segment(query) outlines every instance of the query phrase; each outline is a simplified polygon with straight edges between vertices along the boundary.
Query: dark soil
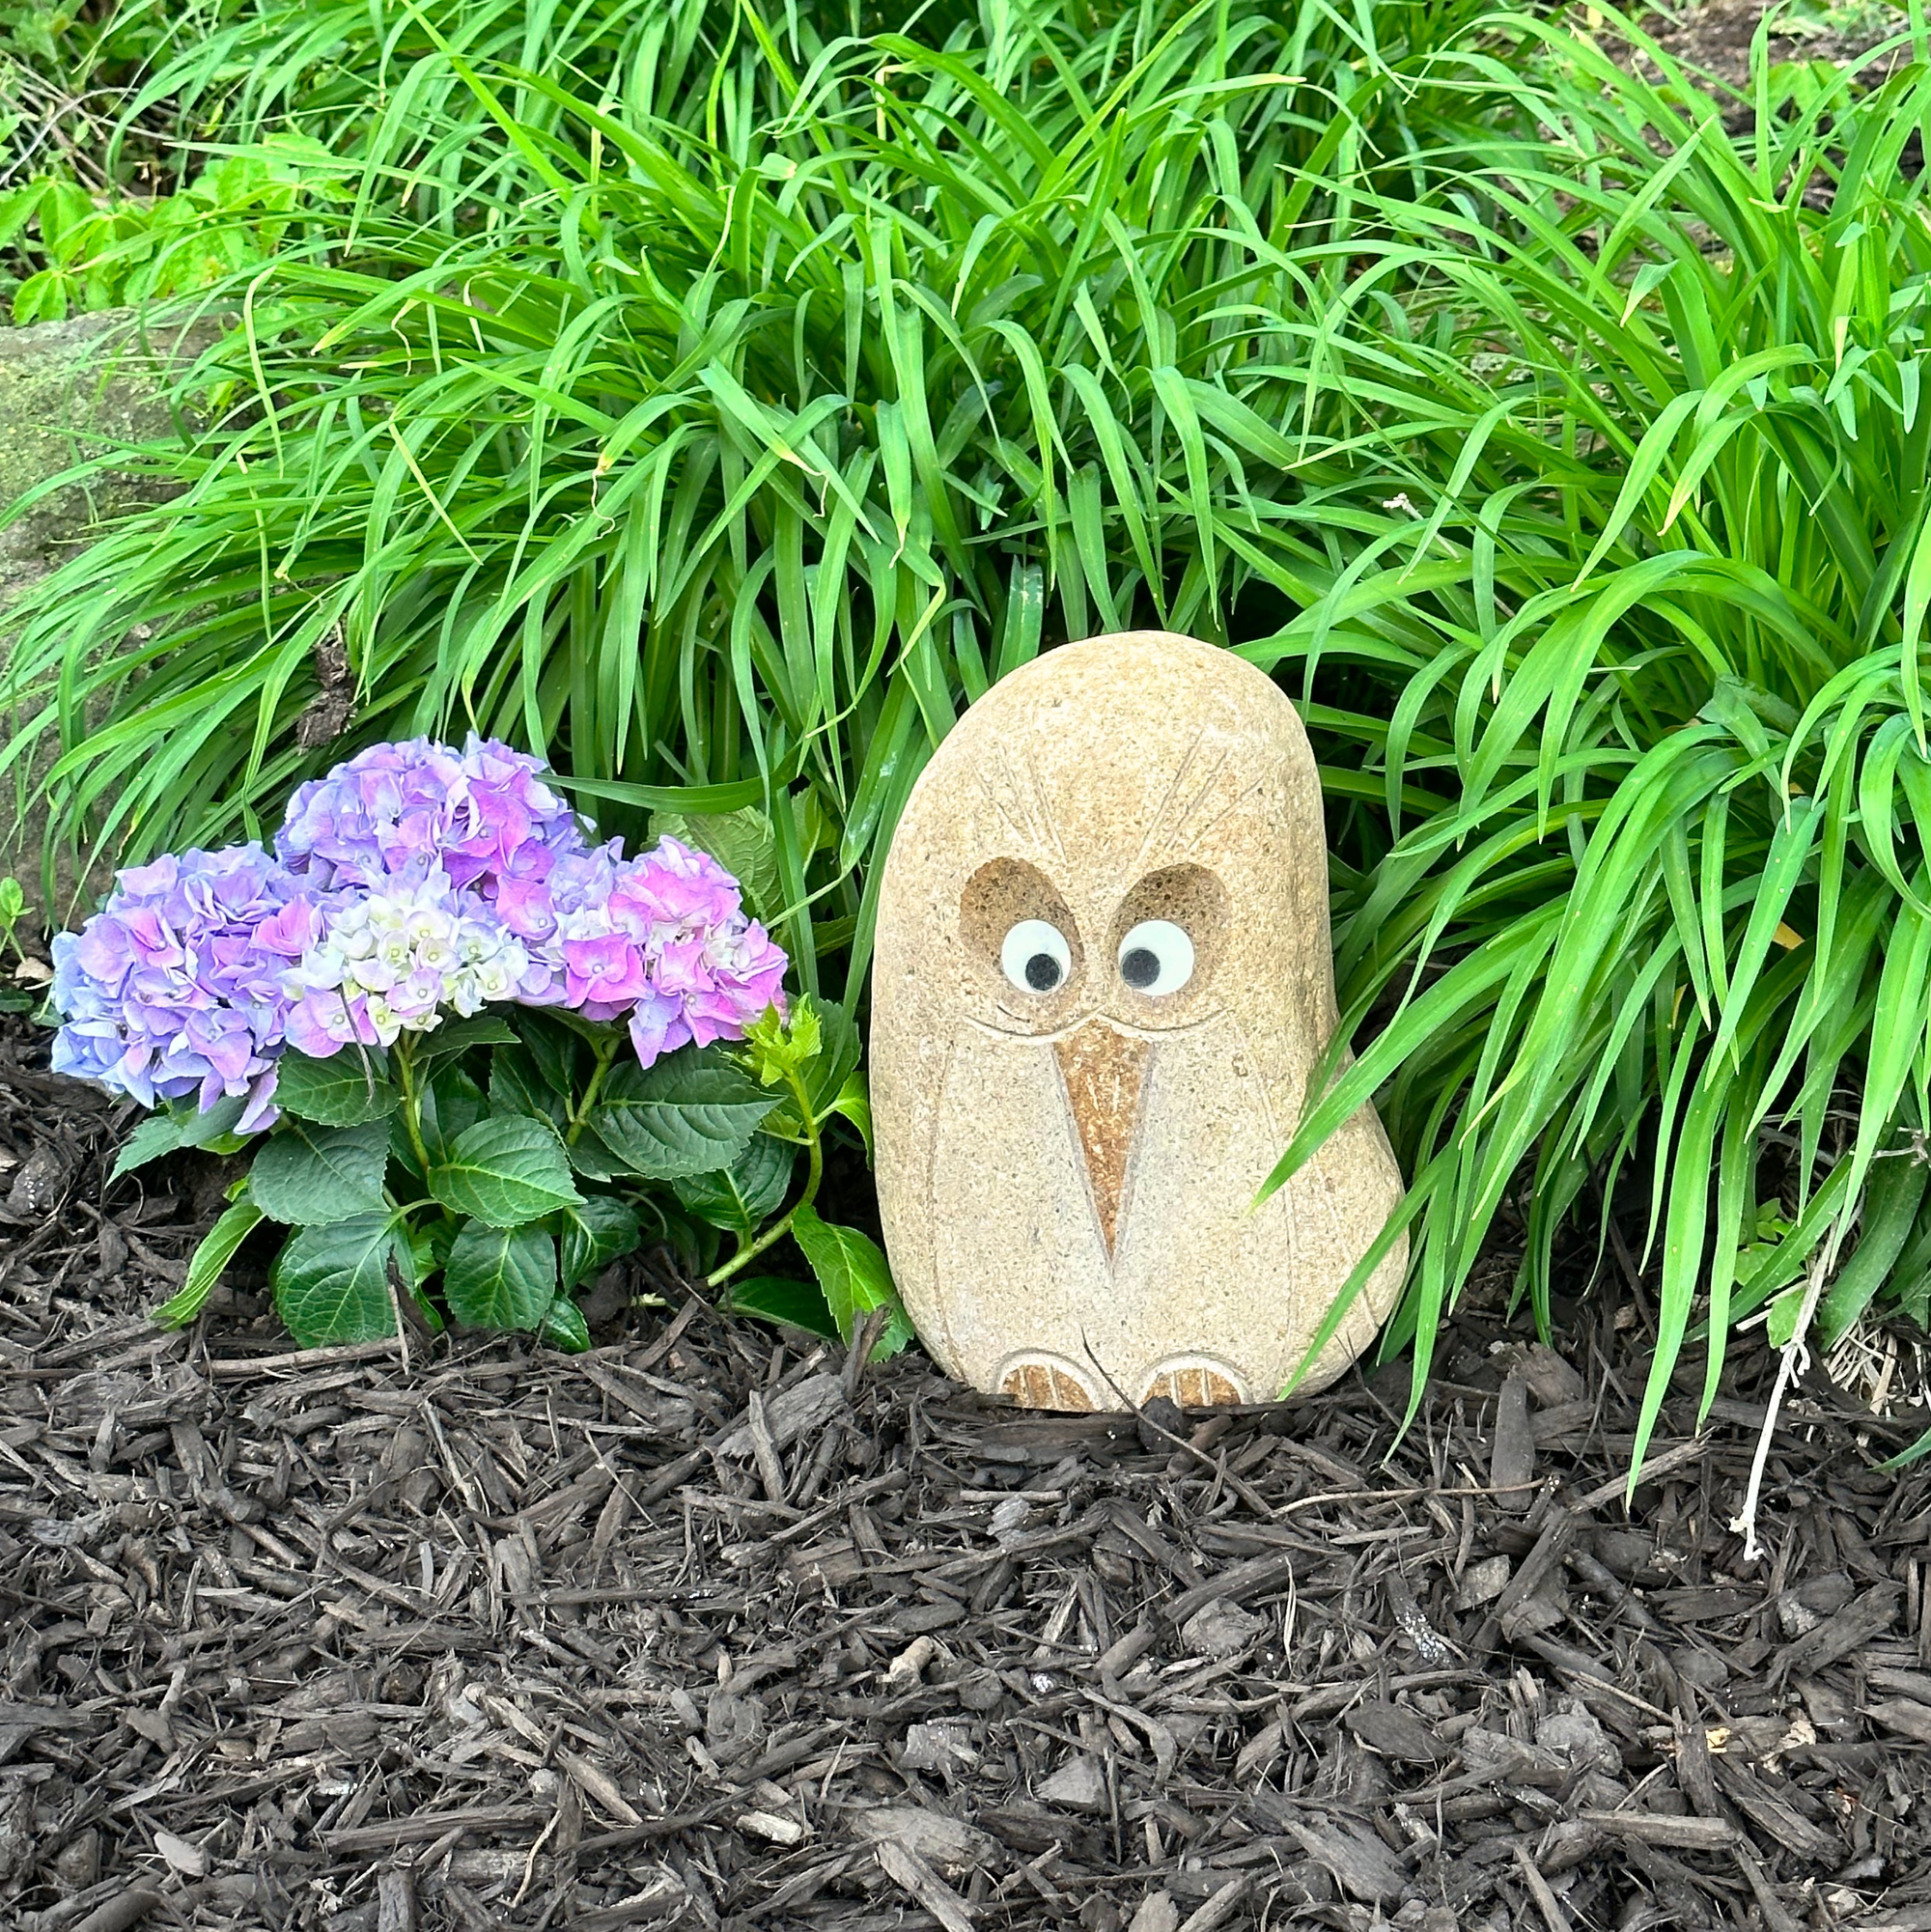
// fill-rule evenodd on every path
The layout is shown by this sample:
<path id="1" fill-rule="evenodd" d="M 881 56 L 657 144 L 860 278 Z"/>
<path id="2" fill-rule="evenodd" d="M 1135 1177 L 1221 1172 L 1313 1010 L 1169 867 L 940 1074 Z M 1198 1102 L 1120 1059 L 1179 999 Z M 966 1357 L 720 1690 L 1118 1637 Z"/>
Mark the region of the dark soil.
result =
<path id="1" fill-rule="evenodd" d="M 84 1091 L 48 1079 L 17 1037 L 0 1047 L 0 1139 L 10 1237 L 0 1268 L 0 1924 L 42 1932 L 150 1927 L 469 1928 L 1051 1926 L 1168 1932 L 1259 1925 L 1589 1928 L 1685 1925 L 1931 1927 L 1931 1469 L 1889 1476 L 1872 1466 L 1916 1432 L 1806 1380 L 1776 1433 L 1758 1563 L 1731 1531 L 1769 1380 L 1762 1347 L 1744 1351 L 1700 1439 L 1689 1395 L 1669 1405 L 1632 1514 L 1619 1501 L 1644 1348 L 1612 1318 L 1641 1296 L 1593 1297 L 1555 1354 L 1489 1314 L 1458 1317 L 1426 1412 L 1397 1444 L 1402 1364 L 1292 1409 L 1115 1420 L 1001 1413 L 910 1358 L 871 1368 L 669 1296 L 608 1345 L 574 1360 L 496 1340 L 292 1354 L 247 1293 L 182 1337 L 155 1332 L 141 1311 L 176 1282 L 210 1200 L 102 1180 L 114 1119 Z"/>
<path id="2" fill-rule="evenodd" d="M 1768 50 L 1772 63 L 1828 62 L 1840 65 L 1860 60 L 1905 29 L 1904 9 L 1875 5 L 1805 11 L 1767 0 L 1706 0 L 1648 16 L 1644 26 L 1667 52 L 1689 67 L 1715 75 L 1735 89 L 1749 87 L 1751 43 L 1766 14 L 1774 15 Z M 1870 65 L 1864 78 L 1871 84 L 1909 59 L 1908 47 Z"/>

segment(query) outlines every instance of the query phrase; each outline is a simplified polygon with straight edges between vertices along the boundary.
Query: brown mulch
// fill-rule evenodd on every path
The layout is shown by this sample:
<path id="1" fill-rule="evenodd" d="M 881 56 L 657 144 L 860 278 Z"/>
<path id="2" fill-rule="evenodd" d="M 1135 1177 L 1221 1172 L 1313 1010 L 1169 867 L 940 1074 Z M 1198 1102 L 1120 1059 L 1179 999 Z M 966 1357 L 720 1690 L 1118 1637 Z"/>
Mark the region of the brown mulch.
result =
<path id="1" fill-rule="evenodd" d="M 1619 1501 L 1643 1352 L 1607 1295 L 1588 1301 L 1558 1353 L 1525 1343 L 1498 1311 L 1457 1318 L 1428 1407 L 1397 1443 L 1402 1364 L 1291 1409 L 1112 1419 L 1005 1413 L 939 1378 L 917 1354 L 880 1367 L 737 1324 L 674 1292 L 592 1355 L 573 1360 L 498 1340 L 288 1355 L 256 1296 L 238 1291 L 191 1336 L 158 1334 L 140 1310 L 176 1279 L 209 1208 L 184 1172 L 102 1185 L 111 1111 L 43 1075 L 18 1035 L 0 1040 L 0 1924 L 40 1932 L 152 1927 L 519 1928 L 1047 1926 L 1170 1932 L 1264 1925 L 1583 1928 L 1685 1925 L 1931 1927 L 1931 1470 L 1872 1468 L 1913 1433 L 1807 1379 L 1777 1432 L 1757 1564 L 1731 1531 L 1769 1379 L 1762 1346 L 1743 1351 L 1704 1437 L 1691 1435 L 1693 1390 L 1669 1404 L 1633 1514 Z"/>

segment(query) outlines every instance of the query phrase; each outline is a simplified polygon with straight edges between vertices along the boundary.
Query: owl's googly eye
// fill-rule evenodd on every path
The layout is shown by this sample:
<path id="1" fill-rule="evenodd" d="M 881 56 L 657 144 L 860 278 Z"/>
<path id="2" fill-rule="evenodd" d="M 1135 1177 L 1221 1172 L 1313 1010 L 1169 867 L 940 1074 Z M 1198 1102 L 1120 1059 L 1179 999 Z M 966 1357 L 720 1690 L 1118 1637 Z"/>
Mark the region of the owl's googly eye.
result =
<path id="1" fill-rule="evenodd" d="M 1117 962 L 1121 977 L 1131 989 L 1159 997 L 1178 992 L 1191 979 L 1195 965 L 1195 949 L 1186 930 L 1168 920 L 1147 920 L 1134 925 L 1122 939 Z"/>
<path id="2" fill-rule="evenodd" d="M 1008 931 L 1000 947 L 1000 966 L 1006 978 L 1016 989 L 1035 994 L 1049 994 L 1063 985 L 1071 972 L 1072 957 L 1067 939 L 1052 924 L 1039 918 L 1020 921 Z"/>

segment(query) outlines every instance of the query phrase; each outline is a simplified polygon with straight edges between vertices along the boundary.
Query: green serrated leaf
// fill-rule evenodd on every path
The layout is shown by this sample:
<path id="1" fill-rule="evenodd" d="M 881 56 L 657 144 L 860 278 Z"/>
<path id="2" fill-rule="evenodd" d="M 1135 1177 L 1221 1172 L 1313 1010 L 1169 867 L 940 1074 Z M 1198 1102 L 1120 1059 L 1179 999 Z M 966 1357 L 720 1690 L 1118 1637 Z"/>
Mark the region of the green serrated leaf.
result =
<path id="1" fill-rule="evenodd" d="M 580 1086 L 579 1068 L 587 1063 L 581 1031 L 560 1010 L 529 1008 L 518 1011 L 518 1020 L 521 1051 L 528 1056 L 530 1068 L 552 1093 L 565 1097 L 573 1096 Z"/>
<path id="2" fill-rule="evenodd" d="M 726 814 L 654 813 L 649 826 L 653 841 L 668 835 L 715 858 L 738 882 L 745 910 L 766 922 L 783 908 L 775 835 L 769 817 L 756 806 L 747 806 Z"/>
<path id="3" fill-rule="evenodd" d="M 857 1129 L 869 1162 L 874 1151 L 872 1117 L 867 1080 L 862 1071 L 854 1069 L 847 1078 L 828 1109 L 828 1114 L 845 1117 Z"/>
<path id="4" fill-rule="evenodd" d="M 726 1312 L 745 1314 L 800 1329 L 812 1333 L 837 1338 L 839 1333 L 823 1291 L 816 1283 L 762 1274 L 727 1283 Z"/>
<path id="5" fill-rule="evenodd" d="M 109 1175 L 110 1182 L 185 1145 L 181 1123 L 170 1113 L 156 1113 L 139 1123 L 123 1145 Z"/>
<path id="6" fill-rule="evenodd" d="M 541 1338 L 547 1344 L 567 1353 L 577 1354 L 586 1352 L 593 1344 L 584 1311 L 567 1295 L 560 1295 L 553 1300 L 545 1313 L 540 1328 Z"/>
<path id="7" fill-rule="evenodd" d="M 294 1118 L 284 1118 L 258 1152 L 249 1176 L 249 1195 L 266 1218 L 295 1225 L 322 1225 L 375 1212 L 382 1207 L 390 1131 L 380 1119 L 344 1128 L 320 1128 Z"/>
<path id="8" fill-rule="evenodd" d="M 519 1036 L 506 1021 L 492 1014 L 479 1014 L 468 1018 L 448 1022 L 421 1039 L 414 1050 L 418 1065 L 428 1066 L 480 1047 L 518 1044 Z"/>
<path id="9" fill-rule="evenodd" d="M 531 1330 L 539 1326 L 557 1290 L 556 1247 L 552 1237 L 540 1226 L 494 1226 L 472 1218 L 460 1229 L 444 1265 L 443 1297 L 454 1319 L 462 1327 L 508 1330 Z"/>
<path id="10" fill-rule="evenodd" d="M 196 1247 L 180 1290 L 154 1309 L 150 1318 L 163 1328 L 180 1329 L 193 1321 L 199 1314 L 226 1267 L 249 1233 L 262 1221 L 263 1216 L 251 1201 L 241 1200 L 227 1208 Z"/>
<path id="11" fill-rule="evenodd" d="M 290 1050 L 278 1061 L 275 1100 L 284 1113 L 325 1126 L 348 1127 L 386 1117 L 400 1106 L 402 1095 L 389 1079 L 387 1058 L 378 1049 L 366 1049 L 367 1062 L 354 1048 L 347 1048 L 328 1059 L 317 1059 Z"/>
<path id="12" fill-rule="evenodd" d="M 276 1261 L 272 1280 L 277 1312 L 302 1347 L 376 1340 L 396 1332 L 396 1313 L 389 1273 L 393 1266 L 406 1292 L 414 1289 L 413 1255 L 395 1216 L 375 1212 L 326 1225 L 296 1229 Z"/>
<path id="13" fill-rule="evenodd" d="M 854 1074 L 861 1054 L 861 1039 L 855 1023 L 845 1007 L 831 1002 L 798 997 L 785 1034 L 797 1051 L 800 1078 L 811 1102 L 815 1121 L 821 1124 L 838 1109 L 838 1103 L 848 1078 Z M 798 1141 L 806 1137 L 794 1102 L 787 1096 L 770 1123 L 771 1131 Z"/>
<path id="14" fill-rule="evenodd" d="M 434 1166 L 427 1180 L 431 1193 L 444 1206 L 494 1227 L 509 1228 L 543 1218 L 580 1201 L 561 1139 L 547 1123 L 523 1115 L 487 1117 L 464 1130 L 454 1142 L 445 1161 Z"/>
<path id="15" fill-rule="evenodd" d="M 182 1146 L 218 1151 L 233 1151 L 222 1143 L 243 1144 L 245 1137 L 237 1134 L 238 1124 L 247 1103 L 245 1095 L 223 1098 L 204 1113 L 184 1106 L 175 1110 L 174 1117 L 182 1130 Z"/>
<path id="16" fill-rule="evenodd" d="M 780 1209 L 789 1189 L 797 1158 L 796 1148 L 760 1132 L 728 1167 L 700 1174 L 676 1177 L 671 1186 L 682 1203 L 709 1223 L 748 1237 Z"/>
<path id="17" fill-rule="evenodd" d="M 591 1128 L 584 1126 L 578 1130 L 575 1139 L 566 1143 L 566 1152 L 573 1170 L 590 1180 L 605 1184 L 632 1178 L 632 1170 L 615 1156 Z"/>
<path id="18" fill-rule="evenodd" d="M 566 1098 L 545 1080 L 529 1049 L 519 1046 L 496 1051 L 492 1059 L 489 1097 L 490 1110 L 496 1114 L 520 1113 L 548 1120 L 561 1131 L 567 1117 Z"/>
<path id="19" fill-rule="evenodd" d="M 715 1047 L 697 1051 L 680 1050 L 645 1069 L 631 1061 L 612 1072 L 590 1123 L 602 1142 L 633 1173 L 662 1181 L 728 1166 L 744 1147 L 774 1104 L 774 1097 Z"/>
<path id="20" fill-rule="evenodd" d="M 820 1120 L 832 1110 L 851 1074 L 858 1067 L 863 1046 L 856 1022 L 846 1006 L 824 1000 L 815 1001 L 821 1031 L 821 1051 L 806 1071 L 805 1083 Z"/>
<path id="21" fill-rule="evenodd" d="M 883 1252 L 859 1230 L 826 1223 L 810 1205 L 800 1206 L 793 1218 L 791 1233 L 815 1274 L 840 1335 L 849 1342 L 861 1319 L 875 1307 L 889 1306 L 894 1313 L 875 1349 L 878 1359 L 903 1349 L 914 1333 L 899 1302 Z"/>
<path id="22" fill-rule="evenodd" d="M 568 1293 L 611 1261 L 634 1249 L 642 1237 L 637 1216 L 629 1204 L 611 1195 L 592 1195 L 558 1216 L 563 1292 Z"/>
<path id="23" fill-rule="evenodd" d="M 422 1133 L 433 1157 L 441 1157 L 462 1134 L 490 1112 L 487 1096 L 475 1080 L 460 1066 L 446 1065 L 436 1072 L 420 1094 Z"/>

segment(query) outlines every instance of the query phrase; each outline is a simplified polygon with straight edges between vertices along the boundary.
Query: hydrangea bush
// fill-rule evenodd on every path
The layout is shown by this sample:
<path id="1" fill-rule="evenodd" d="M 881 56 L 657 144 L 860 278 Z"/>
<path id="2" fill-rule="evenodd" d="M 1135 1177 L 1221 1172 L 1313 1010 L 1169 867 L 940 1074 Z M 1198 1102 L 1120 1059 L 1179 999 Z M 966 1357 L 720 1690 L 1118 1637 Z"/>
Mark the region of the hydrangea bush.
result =
<path id="1" fill-rule="evenodd" d="M 359 1341 L 396 1332 L 401 1323 L 537 1330 L 565 1348 L 589 1345 L 574 1290 L 648 1237 L 699 1256 L 734 1306 L 850 1335 L 863 1314 L 893 1300 L 882 1254 L 861 1233 L 829 1225 L 816 1214 L 826 1125 L 837 1115 L 869 1132 L 854 1025 L 843 1010 L 785 996 L 786 956 L 743 905 L 739 883 L 714 856 L 668 835 L 639 855 L 593 838 L 536 759 L 473 736 L 462 750 L 425 739 L 371 747 L 295 792 L 273 842 L 171 855 L 122 872 L 98 914 L 54 941 L 55 1071 L 95 1081 L 154 1109 L 123 1149 L 117 1175 L 183 1145 L 256 1153 L 160 1320 L 192 1320 L 240 1245 L 266 1221 L 289 1228 L 271 1276 L 280 1315 L 302 1343 Z M 789 1233 L 817 1275 L 817 1287 L 742 1272 Z"/>

